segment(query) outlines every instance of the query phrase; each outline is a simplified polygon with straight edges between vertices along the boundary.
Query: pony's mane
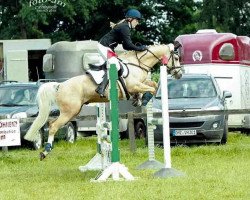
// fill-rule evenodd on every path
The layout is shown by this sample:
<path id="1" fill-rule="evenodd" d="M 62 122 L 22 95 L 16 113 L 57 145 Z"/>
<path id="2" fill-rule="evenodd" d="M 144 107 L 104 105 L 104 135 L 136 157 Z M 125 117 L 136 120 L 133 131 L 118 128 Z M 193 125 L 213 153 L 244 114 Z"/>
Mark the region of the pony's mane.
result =
<path id="1" fill-rule="evenodd" d="M 134 50 L 130 50 L 125 52 L 124 52 L 119 55 L 123 56 L 135 56 L 135 51 Z M 165 44 L 156 44 L 154 45 L 149 45 L 148 47 L 149 49 L 160 46 L 168 46 Z"/>

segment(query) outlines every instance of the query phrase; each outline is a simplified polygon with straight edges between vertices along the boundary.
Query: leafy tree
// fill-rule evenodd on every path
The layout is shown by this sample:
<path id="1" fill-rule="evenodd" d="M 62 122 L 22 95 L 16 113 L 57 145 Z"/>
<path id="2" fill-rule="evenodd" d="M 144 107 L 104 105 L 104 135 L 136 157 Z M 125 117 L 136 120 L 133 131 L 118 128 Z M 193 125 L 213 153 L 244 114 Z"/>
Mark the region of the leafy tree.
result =
<path id="1" fill-rule="evenodd" d="M 193 1 L 183 0 L 176 1 L 174 0 L 157 0 L 153 1 L 147 0 L 143 4 L 144 8 L 142 10 L 146 12 L 146 21 L 145 25 L 144 32 L 147 37 L 151 42 L 168 43 L 173 42 L 174 39 L 180 34 L 193 32 L 196 29 L 197 25 L 195 20 L 199 10 L 201 4 Z"/>
<path id="2" fill-rule="evenodd" d="M 179 34 L 193 33 L 202 28 L 214 28 L 220 32 L 232 32 L 238 35 L 249 35 L 250 23 L 250 3 L 246 0 L 205 0 L 201 1 L 179 0 L 93 0 L 89 1 L 85 0 L 55 0 L 51 1 L 43 0 L 0 0 L 0 39 L 31 38 L 51 38 L 53 42 L 64 40 L 84 40 L 88 39 L 99 40 L 103 34 L 110 30 L 109 25 L 110 21 L 117 22 L 123 18 L 126 10 L 132 6 L 140 10 L 143 15 L 143 19 L 136 31 L 133 31 L 133 39 L 144 44 L 159 43 L 168 43 L 173 41 Z M 56 6 L 55 10 L 46 10 L 43 6 L 51 7 Z"/>
<path id="3" fill-rule="evenodd" d="M 0 35 L 2 39 L 9 39 L 30 38 L 39 38 L 43 37 L 43 32 L 36 27 L 38 27 L 38 23 L 46 23 L 46 18 L 45 14 L 41 13 L 37 13 L 35 9 L 34 8 L 27 5 L 27 3 L 23 3 L 22 1 L 14 1 L 9 0 L 5 1 L 2 1 L 1 4 L 0 8 L 1 10 L 1 14 Z"/>
<path id="4" fill-rule="evenodd" d="M 250 27 L 250 4 L 248 0 L 236 0 L 238 1 L 230 0 L 203 0 L 203 4 L 201 14 L 201 27 L 206 28 L 213 28 L 220 32 L 230 32 L 234 33 L 238 35 L 249 35 Z"/>
<path id="5" fill-rule="evenodd" d="M 83 40 L 90 39 L 99 40 L 104 33 L 110 30 L 109 25 L 110 21 L 116 22 L 123 18 L 126 10 L 131 7 L 139 9 L 143 13 L 144 19 L 138 29 L 133 35 L 134 39 L 142 43 L 163 42 L 170 42 L 183 30 L 191 31 L 195 26 L 192 21 L 192 15 L 196 8 L 194 3 L 189 1 L 183 0 L 178 1 L 170 0 L 156 0 L 152 1 L 146 0 L 93 0 L 92 1 L 80 0 L 74 1 L 58 0 L 53 2 L 64 2 L 64 5 L 53 4 L 49 1 L 44 0 L 16 1 L 6 0 L 8 1 L 1 1 L 0 10 L 1 21 L 0 28 L 0 36 L 2 39 L 19 38 L 51 38 L 53 42 L 64 40 Z M 57 5 L 57 9 L 52 12 L 41 9 L 41 6 L 52 6 Z"/>
<path id="6" fill-rule="evenodd" d="M 78 30 L 78 24 L 76 24 L 78 18 L 82 19 L 83 25 L 86 20 L 90 19 L 90 14 L 97 4 L 98 0 L 86 1 L 87 0 L 70 1 L 62 0 L 46 1 L 48 0 L 13 1 L 7 0 L 9 1 L 2 1 L 0 7 L 1 12 L 0 13 L 1 18 L 0 31 L 0 37 L 4 39 L 25 38 L 39 38 L 50 37 L 55 41 L 67 39 L 71 39 L 77 28 Z"/>

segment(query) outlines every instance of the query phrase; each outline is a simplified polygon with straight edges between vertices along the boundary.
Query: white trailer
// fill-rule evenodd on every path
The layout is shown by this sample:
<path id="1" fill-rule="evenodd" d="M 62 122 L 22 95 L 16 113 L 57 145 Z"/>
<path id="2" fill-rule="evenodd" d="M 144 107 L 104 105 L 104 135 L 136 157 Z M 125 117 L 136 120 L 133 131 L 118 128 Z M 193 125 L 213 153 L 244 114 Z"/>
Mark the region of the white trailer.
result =
<path id="1" fill-rule="evenodd" d="M 250 38 L 245 36 L 237 36 L 231 33 L 218 33 L 214 30 L 203 30 L 196 33 L 197 34 L 181 35 L 176 38 L 176 41 L 180 42 L 182 46 L 181 51 L 181 60 L 185 70 L 185 73 L 204 73 L 213 75 L 216 79 L 222 91 L 227 90 L 232 93 L 232 97 L 227 100 L 227 105 L 228 109 L 250 109 L 250 86 L 249 82 L 250 74 Z M 233 128 L 241 130 L 250 130 L 250 115 L 246 113 L 247 114 L 235 115 L 229 115 L 229 128 Z"/>
<path id="2" fill-rule="evenodd" d="M 5 80 L 13 80 L 22 82 L 35 81 L 39 79 L 44 78 L 44 74 L 42 69 L 43 61 L 43 56 L 45 55 L 46 51 L 51 45 L 51 39 L 20 39 L 18 40 L 0 40 L 0 81 Z"/>

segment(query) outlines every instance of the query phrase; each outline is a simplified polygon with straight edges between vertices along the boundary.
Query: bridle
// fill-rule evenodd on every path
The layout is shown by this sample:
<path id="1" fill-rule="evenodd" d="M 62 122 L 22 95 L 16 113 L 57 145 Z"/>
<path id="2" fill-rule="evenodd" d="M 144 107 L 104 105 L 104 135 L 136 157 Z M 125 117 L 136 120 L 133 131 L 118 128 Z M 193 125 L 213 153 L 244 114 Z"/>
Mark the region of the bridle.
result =
<path id="1" fill-rule="evenodd" d="M 126 63 L 134 66 L 136 66 L 147 72 L 147 73 L 151 71 L 151 67 L 150 67 L 144 63 L 141 62 L 141 60 L 148 52 L 152 54 L 159 62 L 162 62 L 160 58 L 155 55 L 151 50 L 147 49 L 144 54 L 139 57 L 138 56 L 138 52 L 136 52 L 136 57 L 138 61 L 139 65 L 137 65 L 133 63 Z M 174 69 L 180 68 L 177 72 L 177 70 L 173 73 L 175 74 L 179 73 L 179 72 L 181 69 L 181 67 L 176 67 L 174 61 L 174 55 L 175 55 L 179 54 L 174 51 L 171 51 L 170 53 L 170 57 L 168 58 L 168 62 L 166 63 L 169 63 L 170 59 L 172 59 L 171 62 L 172 60 L 171 65 L 172 63 L 172 67 L 170 70 L 170 68 L 167 64 L 168 72 L 169 72 L 173 70 Z M 144 66 L 143 68 L 141 65 L 141 64 Z"/>

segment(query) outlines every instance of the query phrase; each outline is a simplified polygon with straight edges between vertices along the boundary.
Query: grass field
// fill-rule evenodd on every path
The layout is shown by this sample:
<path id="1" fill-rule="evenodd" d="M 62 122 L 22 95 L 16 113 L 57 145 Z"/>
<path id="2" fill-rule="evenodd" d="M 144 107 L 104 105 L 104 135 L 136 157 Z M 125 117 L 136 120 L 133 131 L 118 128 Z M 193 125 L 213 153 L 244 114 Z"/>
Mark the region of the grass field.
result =
<path id="1" fill-rule="evenodd" d="M 144 141 L 140 140 L 137 141 L 137 152 L 132 154 L 129 150 L 129 140 L 120 141 L 121 157 L 121 163 L 125 164 L 129 169 L 130 173 L 137 178 L 135 181 L 110 181 L 99 183 L 89 182 L 99 173 L 96 171 L 90 171 L 83 173 L 78 170 L 79 166 L 84 165 L 95 155 L 96 149 L 96 139 L 93 137 L 79 140 L 73 145 L 63 142 L 56 143 L 53 152 L 43 161 L 39 161 L 38 157 L 39 151 L 28 150 L 23 148 L 11 149 L 8 153 L 4 155 L 0 151 L 0 200 L 33 200 L 37 199 L 41 200 L 45 199 L 66 200 L 82 199 L 90 200 L 94 199 L 101 200 L 112 199 L 121 200 L 152 200 L 175 199 L 199 200 L 206 199 L 220 200 L 224 199 L 228 200 L 233 199 L 250 199 L 250 137 L 237 133 L 230 133 L 228 144 L 223 146 L 211 145 L 185 147 L 181 146 L 171 148 L 172 160 L 172 167 L 181 171 L 187 175 L 181 177 L 165 178 L 161 179 L 152 177 L 155 170 L 136 170 L 135 168 L 148 159 L 148 150 L 144 145 Z M 163 149 L 157 147 L 155 151 L 157 160 L 163 161 Z"/>

